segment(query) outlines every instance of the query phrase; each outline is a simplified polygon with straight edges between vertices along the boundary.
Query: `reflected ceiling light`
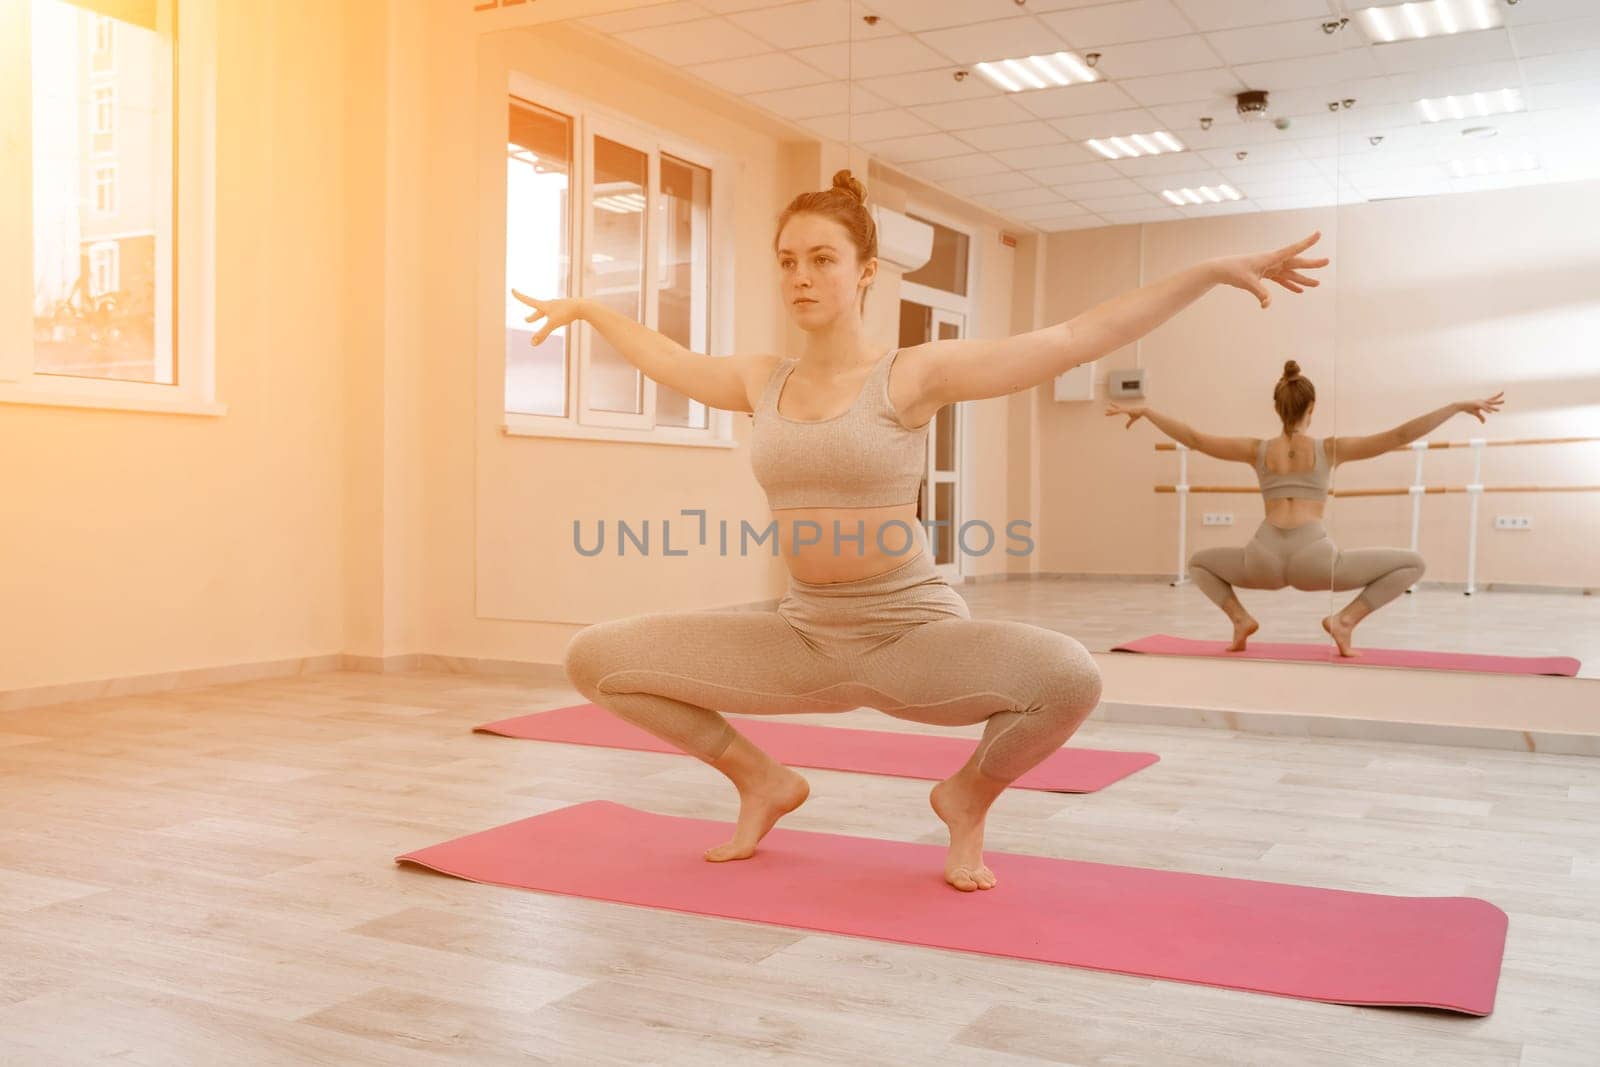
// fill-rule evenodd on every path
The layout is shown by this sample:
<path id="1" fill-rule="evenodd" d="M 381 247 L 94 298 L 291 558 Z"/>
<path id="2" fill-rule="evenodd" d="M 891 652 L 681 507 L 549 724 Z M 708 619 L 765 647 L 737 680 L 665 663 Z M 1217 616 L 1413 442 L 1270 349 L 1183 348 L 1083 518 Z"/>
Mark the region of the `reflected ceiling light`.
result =
<path id="1" fill-rule="evenodd" d="M 1418 99 L 1416 104 L 1426 122 L 1430 123 L 1454 119 L 1463 119 L 1524 110 L 1521 92 L 1513 87 L 1445 97 Z"/>
<path id="2" fill-rule="evenodd" d="M 1165 131 L 1147 132 L 1100 139 L 1090 139 L 1084 142 L 1108 160 L 1185 151 L 1186 147 L 1171 134 Z"/>
<path id="3" fill-rule="evenodd" d="M 626 194 L 598 197 L 593 200 L 593 206 L 598 209 L 620 214 L 639 213 L 643 211 L 645 206 L 645 198 L 640 194 L 630 193 Z"/>
<path id="4" fill-rule="evenodd" d="M 1242 199 L 1241 194 L 1230 185 L 1224 184 L 1214 187 L 1205 186 L 1194 188 L 1184 188 L 1176 190 L 1163 190 L 1160 195 L 1175 206 L 1198 205 L 1209 203 L 1219 203 L 1225 200 L 1236 201 Z"/>
<path id="5" fill-rule="evenodd" d="M 1369 7 L 1357 12 L 1356 18 L 1370 40 L 1378 44 L 1494 28 L 1503 25 L 1503 19 L 1496 0 L 1421 0 L 1415 2 Z"/>
<path id="6" fill-rule="evenodd" d="M 1075 55 L 1065 52 L 1056 52 L 1051 54 L 977 63 L 974 68 L 990 82 L 1005 92 L 1017 92 L 1098 81 L 1100 76 Z"/>

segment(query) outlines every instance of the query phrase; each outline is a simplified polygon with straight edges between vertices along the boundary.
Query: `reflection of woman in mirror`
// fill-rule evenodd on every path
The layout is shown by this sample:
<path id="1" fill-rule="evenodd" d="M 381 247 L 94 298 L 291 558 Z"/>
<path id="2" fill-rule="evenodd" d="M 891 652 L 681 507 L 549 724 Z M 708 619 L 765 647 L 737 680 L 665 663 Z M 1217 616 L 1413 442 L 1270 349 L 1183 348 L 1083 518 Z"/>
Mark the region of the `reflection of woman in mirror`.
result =
<path id="1" fill-rule="evenodd" d="M 1394 548 L 1337 549 L 1326 533 L 1322 521 L 1332 467 L 1402 448 L 1438 427 L 1456 413 L 1469 413 L 1484 422 L 1484 414 L 1499 410 L 1502 395 L 1448 404 L 1381 433 L 1359 437 L 1313 439 L 1306 433 L 1315 407 L 1315 389 L 1294 360 L 1288 361 L 1272 396 L 1284 433 L 1269 439 L 1213 436 L 1145 406 L 1109 405 L 1106 415 L 1128 415 L 1127 428 L 1142 416 L 1181 445 L 1217 458 L 1251 464 L 1257 474 L 1265 504 L 1265 518 L 1245 547 L 1204 549 L 1191 556 L 1188 563 L 1195 585 L 1225 612 L 1234 625 L 1230 651 L 1241 651 L 1259 625 L 1238 600 L 1234 588 L 1362 591 L 1342 609 L 1321 622 L 1344 656 L 1353 656 L 1351 636 L 1357 623 L 1416 583 L 1426 566 L 1418 552 Z"/>

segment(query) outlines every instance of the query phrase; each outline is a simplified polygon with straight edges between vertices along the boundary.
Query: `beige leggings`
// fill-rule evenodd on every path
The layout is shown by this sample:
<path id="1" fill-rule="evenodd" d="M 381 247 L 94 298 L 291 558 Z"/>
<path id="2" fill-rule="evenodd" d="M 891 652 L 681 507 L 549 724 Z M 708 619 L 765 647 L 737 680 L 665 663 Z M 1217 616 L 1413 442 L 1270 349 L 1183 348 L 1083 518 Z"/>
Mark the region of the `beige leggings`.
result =
<path id="1" fill-rule="evenodd" d="M 843 583 L 807 583 L 793 579 L 776 611 L 691 611 L 648 614 L 593 624 L 574 635 L 565 652 L 566 676 L 584 697 L 703 760 L 716 761 L 734 740 L 736 730 L 718 711 L 755 715 L 847 711 L 864 705 L 910 721 L 946 726 L 986 723 L 972 766 L 989 777 L 1010 783 L 1059 748 L 1096 706 L 1102 688 L 1097 665 L 1081 644 L 1063 633 L 1020 622 L 973 620 L 964 601 L 938 572 L 924 549 L 883 574 Z"/>
<path id="2" fill-rule="evenodd" d="M 1264 520 L 1250 543 L 1241 548 L 1213 548 L 1196 552 L 1188 562 L 1194 583 L 1212 602 L 1225 607 L 1235 588 L 1280 589 L 1288 586 L 1308 591 L 1363 589 L 1356 599 L 1374 610 L 1394 599 L 1419 580 L 1426 567 L 1423 558 L 1414 551 L 1392 548 L 1336 549 L 1319 520 L 1286 530 Z"/>

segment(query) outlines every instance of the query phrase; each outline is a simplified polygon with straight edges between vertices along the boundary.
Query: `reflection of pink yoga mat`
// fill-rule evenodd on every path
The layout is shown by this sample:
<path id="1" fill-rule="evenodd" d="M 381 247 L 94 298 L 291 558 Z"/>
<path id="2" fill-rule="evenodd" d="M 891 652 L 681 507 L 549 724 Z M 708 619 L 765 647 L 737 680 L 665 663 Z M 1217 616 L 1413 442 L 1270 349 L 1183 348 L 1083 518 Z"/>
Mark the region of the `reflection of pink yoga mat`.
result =
<path id="1" fill-rule="evenodd" d="M 977 743 L 969 738 L 848 729 L 742 718 L 736 723 L 739 731 L 781 763 L 797 766 L 932 780 L 947 778 L 969 758 Z M 475 727 L 475 731 L 519 738 L 641 751 L 681 754 L 676 748 L 592 703 L 497 721 Z M 1016 788 L 1063 792 L 1094 792 L 1158 761 L 1156 754 L 1069 748 L 1062 748 L 1011 784 Z"/>
<path id="2" fill-rule="evenodd" d="M 1115 646 L 1112 651 L 1160 654 L 1165 655 L 1291 661 L 1326 662 L 1367 666 L 1401 667 L 1500 673 L 1575 676 L 1580 666 L 1579 660 L 1569 657 L 1523 657 L 1355 647 L 1359 656 L 1348 658 L 1339 656 L 1334 645 L 1256 642 L 1252 640 L 1244 652 L 1228 652 L 1226 640 L 1197 640 L 1158 634 Z"/>
<path id="3" fill-rule="evenodd" d="M 700 853 L 730 837 L 729 824 L 653 814 L 600 800 L 571 806 L 411 852 L 397 858 L 469 880 L 671 910 L 1347 1004 L 1433 1007 L 1486 1016 L 1493 1008 L 1508 919 L 1497 906 L 1472 897 L 1402 897 L 993 852 L 985 858 L 1001 880 L 994 890 L 963 894 L 943 883 L 943 847 L 779 828 L 769 834 L 751 860 L 712 864 Z"/>

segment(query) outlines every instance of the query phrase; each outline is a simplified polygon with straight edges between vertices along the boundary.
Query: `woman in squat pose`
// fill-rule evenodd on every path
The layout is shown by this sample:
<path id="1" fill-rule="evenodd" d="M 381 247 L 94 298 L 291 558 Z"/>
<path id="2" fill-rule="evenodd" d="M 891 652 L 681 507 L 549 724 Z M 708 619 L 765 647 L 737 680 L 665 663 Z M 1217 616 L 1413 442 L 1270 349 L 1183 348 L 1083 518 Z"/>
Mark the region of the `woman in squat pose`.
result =
<path id="1" fill-rule="evenodd" d="M 1503 395 L 1449 404 L 1384 432 L 1363 437 L 1314 439 L 1306 434 L 1315 406 L 1315 388 L 1290 359 L 1273 392 L 1274 404 L 1284 432 L 1270 439 L 1212 436 L 1146 406 L 1109 405 L 1106 415 L 1127 415 L 1126 429 L 1143 416 L 1179 444 L 1218 458 L 1253 464 L 1265 502 L 1265 518 L 1245 547 L 1204 549 L 1191 556 L 1188 563 L 1195 585 L 1227 615 L 1233 624 L 1232 651 L 1242 651 L 1259 625 L 1238 600 L 1233 588 L 1280 589 L 1289 586 L 1306 591 L 1362 590 L 1346 607 L 1324 618 L 1322 624 L 1343 656 L 1355 656 L 1350 643 L 1355 625 L 1419 581 L 1426 564 L 1417 552 L 1395 548 L 1337 549 L 1326 534 L 1322 521 L 1333 466 L 1366 459 L 1400 448 L 1432 431 L 1456 413 L 1469 413 L 1484 422 L 1484 415 L 1498 410 Z"/>
<path id="2" fill-rule="evenodd" d="M 1006 786 L 1060 747 L 1098 703 L 1101 687 L 1097 666 L 1082 645 L 1063 633 L 1018 622 L 977 620 L 935 568 L 916 514 L 929 422 L 945 405 L 1025 391 L 1137 339 L 1220 283 L 1250 291 L 1267 307 L 1266 278 L 1295 291 L 1318 282 L 1298 272 L 1328 262 L 1299 257 L 1318 235 L 1272 252 L 1211 260 L 1047 328 L 998 340 L 942 340 L 884 353 L 867 334 L 862 318 L 866 291 L 877 275 L 877 236 L 860 181 L 840 170 L 830 189 L 796 196 L 779 218 L 774 247 L 783 304 L 808 338 L 802 356 L 751 355 L 716 358 L 697 353 L 597 303 L 581 299 L 536 300 L 512 291 L 544 321 L 532 341 L 583 318 L 647 376 L 711 407 L 753 413 L 752 466 L 772 508 L 791 582 L 776 612 L 666 611 L 601 622 L 577 632 L 564 653 L 567 676 L 583 696 L 711 765 L 734 782 L 741 799 L 733 839 L 704 853 L 708 861 L 744 860 L 781 816 L 801 805 L 810 791 L 805 780 L 754 746 L 719 711 L 758 715 L 844 711 L 864 706 L 919 723 L 951 726 L 984 723 L 983 737 L 965 766 L 932 789 L 931 804 L 951 835 L 945 879 L 958 890 L 992 889 L 997 880 L 981 859 L 985 815 Z"/>

